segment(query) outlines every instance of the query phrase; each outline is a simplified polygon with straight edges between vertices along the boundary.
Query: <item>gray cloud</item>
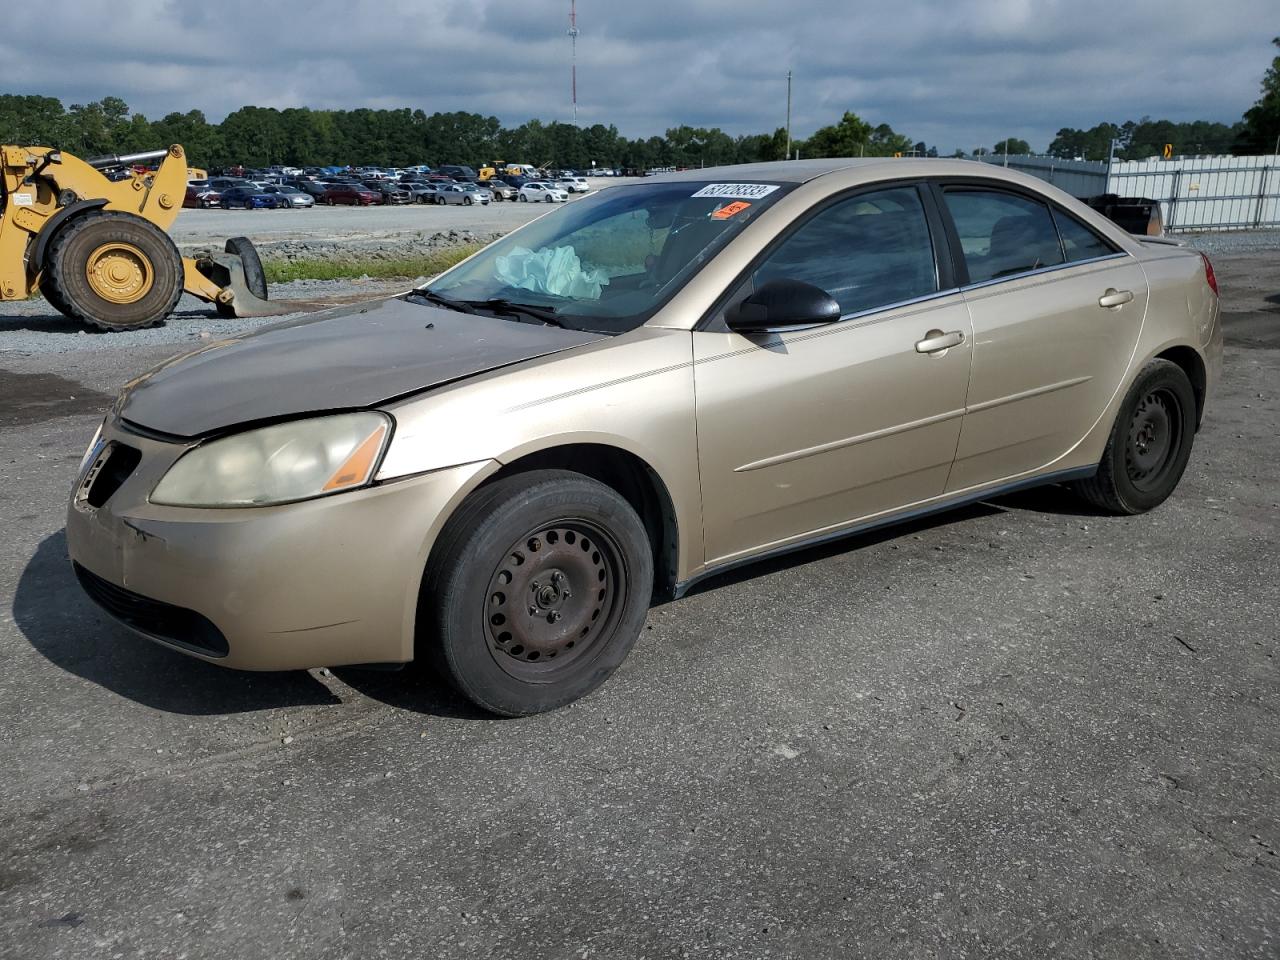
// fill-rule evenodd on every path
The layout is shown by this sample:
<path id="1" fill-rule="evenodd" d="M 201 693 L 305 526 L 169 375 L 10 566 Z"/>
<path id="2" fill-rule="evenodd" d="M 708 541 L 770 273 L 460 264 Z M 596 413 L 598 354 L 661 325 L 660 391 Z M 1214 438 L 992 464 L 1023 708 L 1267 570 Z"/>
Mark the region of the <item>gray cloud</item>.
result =
<path id="1" fill-rule="evenodd" d="M 627 136 L 646 136 L 680 123 L 721 127 L 732 133 L 771 131 L 785 120 L 785 72 L 795 70 L 793 128 L 799 138 L 849 110 L 950 151 L 1016 134 L 1043 148 L 1058 128 L 1142 117 L 1235 121 L 1257 96 L 1259 80 L 1273 53 L 1269 40 L 1279 30 L 1273 0 L 1171 0 L 1122 4 L 1097 0 L 813 0 L 785 3 L 744 0 L 659 0 L 621 4 L 582 0 L 579 6 L 579 121 L 616 123 Z M 506 123 L 570 118 L 567 0 L 509 2 L 445 0 L 223 0 L 210 4 L 149 0 L 113 5 L 109 16 L 85 17 L 84 0 L 44 0 L 35 35 L 0 35 L 6 92 L 49 94 L 71 104 L 116 94 L 150 117 L 197 108 L 215 120 L 241 105 L 334 107 L 414 107 L 494 113 Z"/>

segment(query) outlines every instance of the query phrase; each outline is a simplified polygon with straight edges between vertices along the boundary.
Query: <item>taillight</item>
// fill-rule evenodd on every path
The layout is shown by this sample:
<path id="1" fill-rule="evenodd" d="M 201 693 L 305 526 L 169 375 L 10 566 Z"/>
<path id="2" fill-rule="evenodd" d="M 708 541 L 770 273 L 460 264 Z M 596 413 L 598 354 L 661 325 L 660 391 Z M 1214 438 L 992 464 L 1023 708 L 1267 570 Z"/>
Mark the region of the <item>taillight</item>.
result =
<path id="1" fill-rule="evenodd" d="M 1214 270 L 1207 254 L 1201 252 L 1201 256 L 1204 264 L 1206 281 L 1216 296 L 1220 294 Z"/>

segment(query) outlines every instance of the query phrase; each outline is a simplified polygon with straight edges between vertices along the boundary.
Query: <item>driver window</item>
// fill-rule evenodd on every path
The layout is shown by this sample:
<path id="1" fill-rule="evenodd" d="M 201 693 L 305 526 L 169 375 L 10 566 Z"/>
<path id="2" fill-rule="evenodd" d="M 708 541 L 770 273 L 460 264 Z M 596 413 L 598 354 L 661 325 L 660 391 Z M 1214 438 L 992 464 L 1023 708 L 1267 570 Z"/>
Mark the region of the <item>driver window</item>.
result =
<path id="1" fill-rule="evenodd" d="M 1052 216 L 1044 204 L 1014 194 L 994 191 L 947 189 L 945 199 L 958 233 L 968 270 L 970 283 L 989 281 L 1063 263 L 1064 257 Z"/>
<path id="2" fill-rule="evenodd" d="M 938 290 L 937 274 L 927 219 L 918 191 L 913 187 L 901 187 L 860 194 L 821 211 L 784 240 L 752 275 L 755 288 L 774 279 L 799 280 L 821 288 L 838 301 L 843 316 L 927 295 Z"/>

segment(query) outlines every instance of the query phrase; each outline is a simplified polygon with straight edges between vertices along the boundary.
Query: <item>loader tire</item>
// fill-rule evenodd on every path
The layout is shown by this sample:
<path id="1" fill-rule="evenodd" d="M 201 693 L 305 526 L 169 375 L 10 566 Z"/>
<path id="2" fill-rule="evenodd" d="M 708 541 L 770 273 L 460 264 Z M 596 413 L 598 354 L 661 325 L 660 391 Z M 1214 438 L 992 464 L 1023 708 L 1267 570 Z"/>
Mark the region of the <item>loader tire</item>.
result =
<path id="1" fill-rule="evenodd" d="M 50 303 L 68 316 L 86 325 L 109 331 L 139 329 L 161 324 L 173 311 L 184 290 L 184 273 L 181 258 L 169 235 L 150 222 L 133 214 L 95 210 L 79 215 L 61 227 L 51 241 L 45 261 L 45 275 L 42 286 Z"/>
<path id="2" fill-rule="evenodd" d="M 62 314 L 72 320 L 77 320 L 68 303 L 62 297 L 55 283 L 46 272 L 41 282 L 40 291 L 45 300 Z"/>

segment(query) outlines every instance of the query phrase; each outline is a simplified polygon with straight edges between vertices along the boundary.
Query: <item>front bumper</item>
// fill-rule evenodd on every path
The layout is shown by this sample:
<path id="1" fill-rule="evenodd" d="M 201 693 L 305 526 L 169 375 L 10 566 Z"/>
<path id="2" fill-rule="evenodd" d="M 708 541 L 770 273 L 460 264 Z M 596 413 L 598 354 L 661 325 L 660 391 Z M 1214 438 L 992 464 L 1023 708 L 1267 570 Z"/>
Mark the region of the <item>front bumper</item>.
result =
<path id="1" fill-rule="evenodd" d="M 456 504 L 497 465 L 486 462 L 458 466 L 347 493 L 292 504 L 248 509 L 179 508 L 151 504 L 146 500 L 157 481 L 188 446 L 142 438 L 112 423 L 102 433 L 109 450 L 129 447 L 141 452 L 136 466 L 104 499 L 95 484 L 110 475 L 110 459 L 87 490 L 82 475 L 72 496 L 67 518 L 67 545 L 82 584 L 97 603 L 135 631 L 172 648 L 225 666 L 258 671 L 412 660 L 418 588 L 432 542 Z"/>

